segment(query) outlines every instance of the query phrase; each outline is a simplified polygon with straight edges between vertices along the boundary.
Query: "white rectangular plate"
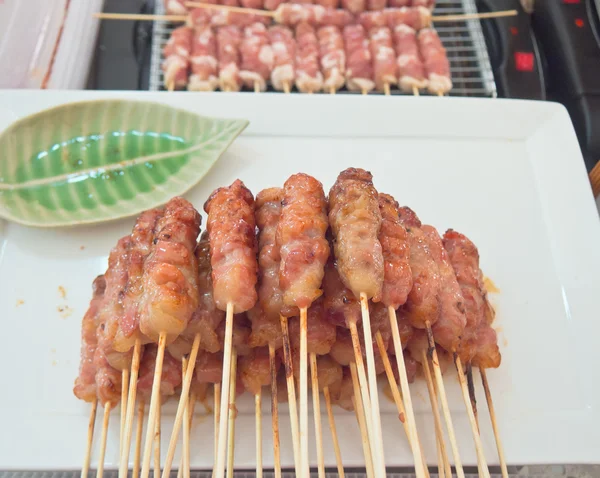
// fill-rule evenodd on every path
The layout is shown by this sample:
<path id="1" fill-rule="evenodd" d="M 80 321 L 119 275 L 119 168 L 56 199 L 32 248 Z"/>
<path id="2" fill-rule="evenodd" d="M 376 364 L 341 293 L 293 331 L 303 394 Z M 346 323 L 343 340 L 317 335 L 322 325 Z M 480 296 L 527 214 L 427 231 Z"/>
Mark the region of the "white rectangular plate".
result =
<path id="1" fill-rule="evenodd" d="M 442 232 L 450 226 L 470 236 L 480 249 L 482 268 L 501 291 L 494 296 L 503 364 L 488 373 L 509 464 L 541 463 L 586 463 L 598 461 L 600 444 L 600 396 L 597 304 L 600 264 L 600 226 L 575 135 L 566 110 L 554 103 L 466 99 L 263 94 L 128 93 L 0 91 L 0 129 L 19 117 L 66 102 L 99 98 L 125 97 L 163 102 L 207 115 L 248 118 L 251 124 L 210 173 L 187 197 L 200 209 L 211 190 L 240 178 L 254 191 L 281 184 L 290 174 L 300 171 L 315 175 L 329 190 L 339 171 L 354 165 L 373 171 L 376 187 L 416 210 L 423 222 L 435 225 Z M 3 342 L 0 352 L 4 385 L 0 400 L 0 469 L 75 469 L 82 465 L 89 406 L 75 399 L 71 391 L 79 360 L 80 321 L 89 301 L 91 279 L 105 270 L 108 251 L 134 224 L 130 219 L 97 226 L 55 230 L 40 230 L 4 223 L 0 232 L 0 312 Z M 385 454 L 387 465 L 411 465 L 412 459 L 392 403 L 382 397 Z M 454 373 L 447 371 L 446 383 L 463 463 L 475 464 L 473 443 Z M 254 420 L 251 399 L 241 403 L 236 432 L 236 467 L 248 468 L 254 465 Z M 337 410 L 337 423 L 345 466 L 363 465 L 362 452 L 354 415 Z M 432 420 L 422 379 L 412 387 L 420 433 L 429 463 L 436 463 Z M 206 468 L 212 467 L 213 433 L 212 418 L 197 419 L 193 429 L 192 466 Z M 488 462 L 498 462 L 480 380 L 476 384 L 483 441 Z M 293 465 L 287 406 L 281 405 L 282 464 Z M 106 464 L 114 468 L 118 460 L 118 413 L 111 418 Z M 264 466 L 272 466 L 271 426 L 268 403 L 264 400 Z M 163 412 L 163 437 L 169 437 L 174 405 L 170 403 Z M 324 439 L 327 465 L 335 465 L 330 435 L 326 428 Z M 314 442 L 311 438 L 311 462 L 315 462 Z M 63 299 L 58 287 L 67 290 Z"/>

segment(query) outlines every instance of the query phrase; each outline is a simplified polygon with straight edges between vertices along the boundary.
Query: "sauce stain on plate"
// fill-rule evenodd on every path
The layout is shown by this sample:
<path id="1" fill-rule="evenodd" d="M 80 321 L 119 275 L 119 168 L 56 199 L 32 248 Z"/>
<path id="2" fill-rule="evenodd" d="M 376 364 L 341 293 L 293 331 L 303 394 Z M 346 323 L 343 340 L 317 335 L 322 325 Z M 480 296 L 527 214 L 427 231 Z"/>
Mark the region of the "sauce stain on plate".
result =
<path id="1" fill-rule="evenodd" d="M 488 293 L 498 293 L 501 291 L 500 290 L 489 277 L 485 276 L 484 277 L 484 286 Z"/>
<path id="2" fill-rule="evenodd" d="M 72 315 L 73 311 L 74 310 L 67 305 L 62 305 L 64 306 L 59 306 L 58 305 L 57 310 L 61 316 L 62 319 L 65 319 Z"/>

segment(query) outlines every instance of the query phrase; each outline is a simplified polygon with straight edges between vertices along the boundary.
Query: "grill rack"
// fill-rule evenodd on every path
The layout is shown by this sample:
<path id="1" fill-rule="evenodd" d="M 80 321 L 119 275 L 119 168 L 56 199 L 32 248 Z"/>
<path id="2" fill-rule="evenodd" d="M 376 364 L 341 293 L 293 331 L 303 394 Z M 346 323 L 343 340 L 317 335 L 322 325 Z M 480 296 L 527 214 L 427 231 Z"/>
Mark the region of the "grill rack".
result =
<path id="1" fill-rule="evenodd" d="M 446 49 L 451 69 L 453 88 L 449 95 L 458 96 L 497 97 L 497 92 L 490 61 L 481 26 L 478 20 L 464 20 L 453 22 L 441 23 L 435 27 Z M 165 90 L 161 64 L 164 59 L 162 51 L 173 30 L 177 25 L 163 21 L 157 21 L 154 25 L 152 40 L 151 58 L 149 84 L 149 90 L 154 91 Z M 466 14 L 477 13 L 474 0 L 437 0 L 434 15 Z M 156 2 L 155 14 L 165 14 L 163 2 Z M 337 94 L 360 94 L 360 92 L 351 92 L 343 89 Z M 395 95 L 408 94 L 394 88 L 391 93 Z M 383 94 L 376 91 L 369 94 Z M 270 86 L 267 91 L 275 91 Z"/>

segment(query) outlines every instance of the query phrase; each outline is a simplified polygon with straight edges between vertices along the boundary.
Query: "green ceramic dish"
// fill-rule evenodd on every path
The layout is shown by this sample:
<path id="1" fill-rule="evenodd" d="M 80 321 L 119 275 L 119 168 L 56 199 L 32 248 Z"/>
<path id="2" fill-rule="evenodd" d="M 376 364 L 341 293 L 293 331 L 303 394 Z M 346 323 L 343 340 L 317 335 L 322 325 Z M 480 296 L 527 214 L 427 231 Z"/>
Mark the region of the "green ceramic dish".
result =
<path id="1" fill-rule="evenodd" d="M 22 224 L 41 227 L 52 227 L 101 222 L 134 215 L 144 210 L 163 204 L 174 196 L 182 194 L 198 183 L 248 124 L 248 120 L 208 118 L 161 104 L 122 100 L 108 100 L 71 103 L 44 111 L 17 121 L 0 134 L 0 217 Z"/>

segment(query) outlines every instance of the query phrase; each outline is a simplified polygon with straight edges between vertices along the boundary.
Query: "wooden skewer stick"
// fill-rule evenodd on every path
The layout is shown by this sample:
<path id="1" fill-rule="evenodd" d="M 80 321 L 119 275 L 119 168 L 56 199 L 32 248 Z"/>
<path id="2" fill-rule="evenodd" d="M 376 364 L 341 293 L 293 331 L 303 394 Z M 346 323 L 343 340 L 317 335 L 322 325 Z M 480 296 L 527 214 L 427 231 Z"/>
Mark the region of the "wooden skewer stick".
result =
<path id="1" fill-rule="evenodd" d="M 309 478 L 310 474 L 308 452 L 308 369 L 307 364 L 308 360 L 307 345 L 307 308 L 305 307 L 300 309 L 300 381 L 300 445 L 302 478 Z"/>
<path id="2" fill-rule="evenodd" d="M 412 436 L 410 428 L 406 418 L 406 413 L 399 388 L 396 382 L 387 351 L 380 332 L 376 332 L 376 339 L 390 387 L 399 415 L 399 419 L 402 424 L 406 434 L 408 442 L 412 450 Z M 422 464 L 428 477 L 427 463 L 419 440 L 419 445 L 421 453 Z"/>
<path id="3" fill-rule="evenodd" d="M 140 470 L 142 440 L 143 425 L 145 410 L 145 403 L 142 399 L 138 405 L 138 411 L 136 429 L 136 437 L 134 455 L 134 461 L 132 473 L 132 478 L 138 478 Z"/>
<path id="4" fill-rule="evenodd" d="M 191 392 L 189 401 L 188 402 L 188 411 L 187 417 L 188 422 L 187 429 L 186 431 L 185 421 L 184 423 L 183 450 L 190 450 L 190 432 L 192 425 L 196 401 L 196 396 L 195 392 Z M 180 465 L 178 471 L 177 478 L 182 478 L 184 466 L 184 457 L 187 461 L 188 468 L 189 466 L 189 452 L 186 457 L 183 452 L 181 456 Z"/>
<path id="5" fill-rule="evenodd" d="M 275 17 L 276 13 L 275 11 L 271 11 L 258 9 L 249 8 L 232 6 L 222 5 L 210 4 L 199 2 L 190 2 L 192 1 L 184 3 L 187 7 L 196 8 L 200 8 L 222 10 L 233 12 L 243 13 L 250 14 L 258 15 L 270 17 Z"/>
<path id="6" fill-rule="evenodd" d="M 255 411 L 256 453 L 256 478 L 262 478 L 263 474 L 262 457 L 262 416 L 261 409 L 262 395 L 262 391 L 260 390 L 255 396 Z"/>
<path id="7" fill-rule="evenodd" d="M 213 406 L 214 416 L 214 453 L 213 474 L 213 478 L 216 468 L 216 464 L 218 452 L 219 431 L 220 417 L 220 410 L 219 406 L 221 395 L 221 383 L 215 383 L 213 393 L 214 391 L 214 402 Z"/>
<path id="8" fill-rule="evenodd" d="M 190 474 L 190 467 L 189 469 L 190 461 L 190 428 L 189 400 L 185 400 L 186 405 L 184 411 L 183 432 L 182 455 L 182 464 L 181 468 L 183 478 L 189 478 Z M 185 380 L 189 363 L 185 356 L 182 360 L 182 374 Z M 178 436 L 174 432 L 171 437 Z M 182 398 L 183 396 L 183 389 L 182 391 Z"/>
<path id="9" fill-rule="evenodd" d="M 478 459 L 478 463 L 481 469 L 479 473 L 483 473 L 483 478 L 490 478 L 489 468 L 488 468 L 483 449 L 477 425 L 471 404 L 467 383 L 464 373 L 462 363 L 459 355 L 455 353 L 455 363 L 463 396 L 463 398 L 471 426 L 472 433 L 475 444 L 476 451 Z"/>
<path id="10" fill-rule="evenodd" d="M 289 94 L 291 92 L 291 88 L 289 83 L 286 81 L 284 82 L 283 83 L 283 89 L 284 93 Z"/>
<path id="11" fill-rule="evenodd" d="M 120 416 L 120 430 L 119 445 L 120 455 L 122 452 L 122 447 L 124 446 L 125 424 L 126 420 L 127 402 L 128 391 L 129 381 L 129 368 L 122 369 L 121 393 Z"/>
<path id="12" fill-rule="evenodd" d="M 472 369 L 470 360 L 466 365 L 466 376 L 470 402 L 471 409 L 472 409 L 477 430 L 478 433 L 480 433 L 476 400 L 474 386 L 473 382 Z M 481 461 L 478 456 L 477 464 L 478 468 L 478 472 L 479 476 L 483 476 L 484 472 L 482 469 L 482 465 Z"/>
<path id="13" fill-rule="evenodd" d="M 419 89 L 415 86 L 413 86 L 412 91 L 414 96 L 420 96 Z"/>
<path id="14" fill-rule="evenodd" d="M 191 449 L 189 444 L 191 431 L 197 398 L 195 392 L 192 392 L 188 404 L 188 408 L 189 412 L 187 436 L 188 444 L 188 451 Z M 190 456 L 189 451 L 186 458 L 187 462 L 186 467 L 191 470 L 190 460 Z"/>
<path id="15" fill-rule="evenodd" d="M 446 478 L 444 464 L 441 448 L 440 444 L 440 440 L 436 437 L 436 445 L 438 460 L 438 478 Z"/>
<path id="16" fill-rule="evenodd" d="M 133 427 L 134 413 L 136 400 L 137 384 L 141 355 L 141 344 L 140 339 L 137 339 L 134 344 L 131 368 L 129 380 L 128 394 L 126 408 L 126 415 L 124 435 L 124 443 L 121 448 L 119 474 L 119 478 L 127 478 L 129 463 L 129 458 Z"/>
<path id="17" fill-rule="evenodd" d="M 329 426 L 331 432 L 334 449 L 336 460 L 339 478 L 345 478 L 344 470 L 340 447 L 333 412 L 329 387 L 325 387 L 323 392 L 325 399 L 326 407 L 328 416 Z"/>
<path id="18" fill-rule="evenodd" d="M 367 295 L 361 292 L 360 297 L 362 320 L 366 353 L 371 405 L 371 410 L 373 426 L 373 435 L 375 440 L 374 447 L 374 451 L 377 456 L 377 464 L 376 469 L 379 469 L 378 475 L 385 476 L 386 472 L 384 455 L 378 392 L 373 343 L 373 336 L 371 330 L 369 308 Z"/>
<path id="19" fill-rule="evenodd" d="M 447 454 L 443 456 L 442 455 L 442 459 L 445 460 L 444 464 L 444 468 L 445 470 L 449 470 L 448 472 L 449 474 L 447 478 L 452 478 L 451 471 L 451 466 L 449 462 L 448 456 Z M 433 380 L 433 385 L 434 391 L 436 398 L 437 398 L 439 394 L 438 393 L 437 386 L 435 380 Z"/>
<path id="20" fill-rule="evenodd" d="M 385 83 L 384 86 L 384 93 L 386 96 L 390 96 L 391 94 L 390 88 L 390 84 L 389 83 Z"/>
<path id="21" fill-rule="evenodd" d="M 451 471 L 444 439 L 443 431 L 439 409 L 439 404 L 437 398 L 437 392 L 433 380 L 426 351 L 423 349 L 421 360 L 422 366 L 425 376 L 432 409 L 434 418 L 434 424 L 436 436 L 436 440 L 438 444 L 440 461 L 438 461 L 438 469 L 450 478 L 451 476 Z"/>
<path id="22" fill-rule="evenodd" d="M 93 436 L 95 425 L 97 406 L 98 401 L 96 397 L 93 401 L 91 405 L 89 421 L 88 425 L 87 440 L 86 453 L 85 455 L 81 473 L 81 478 L 87 478 L 88 473 L 90 465 L 91 455 L 93 440 Z"/>
<path id="23" fill-rule="evenodd" d="M 254 82 L 254 91 L 255 93 L 259 93 L 261 92 L 260 83 L 258 82 Z"/>
<path id="24" fill-rule="evenodd" d="M 159 395 L 159 402 L 157 410 L 155 429 L 154 436 L 154 472 L 153 474 L 154 478 L 160 478 L 161 474 L 161 467 L 160 463 L 161 459 L 161 411 L 162 399 Z"/>
<path id="25" fill-rule="evenodd" d="M 104 410 L 102 430 L 101 439 L 101 443 L 97 469 L 96 478 L 102 478 L 103 474 L 106 448 L 108 427 L 109 423 L 110 413 L 112 407 L 110 402 L 106 402 L 104 405 Z"/>
<path id="26" fill-rule="evenodd" d="M 151 21 L 182 22 L 186 22 L 188 15 L 165 15 L 143 14 L 133 14 L 111 13 L 94 13 L 93 17 L 97 19 L 110 20 L 121 20 L 144 21 Z"/>
<path id="27" fill-rule="evenodd" d="M 137 14 L 105 13 L 94 13 L 93 17 L 97 19 L 110 20 L 151 21 L 182 22 L 186 22 L 189 16 L 185 15 L 171 15 Z M 514 16 L 518 15 L 518 10 L 503 10 L 505 11 L 478 13 L 449 15 L 431 16 L 432 22 L 448 22 L 470 20 L 476 20 Z M 227 11 L 264 16 L 274 18 L 277 12 L 249 8 L 193 2 L 186 2 L 186 6 L 194 8 L 200 8 Z"/>
<path id="28" fill-rule="evenodd" d="M 317 361 L 315 353 L 311 353 L 310 356 L 311 381 L 313 404 L 313 411 L 315 427 L 317 456 L 318 470 L 318 478 L 325 478 L 325 470 L 323 448 L 323 438 L 320 408 L 320 401 L 318 377 Z"/>
<path id="29" fill-rule="evenodd" d="M 480 432 L 479 425 L 477 406 L 473 379 L 472 370 L 472 365 L 470 361 L 466 365 L 466 375 L 471 406 L 474 414 L 475 420 L 477 426 L 478 432 Z"/>
<path id="30" fill-rule="evenodd" d="M 274 470 L 275 478 L 281 478 L 280 445 L 279 423 L 278 414 L 278 398 L 277 375 L 275 349 L 273 345 L 269 343 L 269 357 L 271 377 L 271 406 L 272 426 L 273 436 L 274 458 Z"/>
<path id="31" fill-rule="evenodd" d="M 191 350 L 187 362 L 188 365 L 185 372 L 182 383 L 182 388 L 179 402 L 174 422 L 166 458 L 162 475 L 163 478 L 169 478 L 173 460 L 175 455 L 180 429 L 186 415 L 185 411 L 189 397 L 190 389 L 201 339 L 200 333 L 195 334 Z"/>
<path id="32" fill-rule="evenodd" d="M 215 478 L 223 478 L 225 469 L 228 415 L 229 409 L 229 397 L 232 357 L 233 313 L 234 308 L 232 303 L 227 303 L 223 366 L 223 374 L 221 384 L 221 390 L 217 449 L 215 473 Z"/>
<path id="33" fill-rule="evenodd" d="M 492 397 L 487 378 L 486 373 L 484 368 L 479 368 L 489 412 L 497 448 L 501 470 L 502 476 L 504 478 L 508 478 L 508 473 L 506 461 L 501 440 L 494 407 Z"/>
<path id="34" fill-rule="evenodd" d="M 292 435 L 292 441 L 296 476 L 300 476 L 301 467 L 300 462 L 300 452 L 299 429 L 296 395 L 290 342 L 288 324 L 288 320 L 285 316 L 280 316 L 280 320 L 282 331 L 283 343 L 284 361 L 288 398 L 288 403 L 290 418 L 290 423 Z"/>
<path id="35" fill-rule="evenodd" d="M 162 375 L 162 371 L 166 341 L 166 333 L 162 331 L 159 335 L 158 345 L 153 383 L 149 408 L 149 415 L 146 434 L 142 464 L 141 478 L 148 478 L 152 453 L 152 447 L 156 424 L 157 412 L 160 405 L 160 387 Z"/>
<path id="36" fill-rule="evenodd" d="M 432 331 L 428 320 L 426 323 L 426 328 L 430 350 L 431 360 L 434 372 L 434 375 L 440 397 L 443 412 L 451 448 L 453 453 L 454 463 L 458 478 L 465 478 L 463 467 L 460 457 L 454 429 L 452 421 L 440 366 Z"/>
<path id="37" fill-rule="evenodd" d="M 373 433 L 374 427 L 372 421 L 371 407 L 369 393 L 369 388 L 366 376 L 365 369 L 356 321 L 349 321 L 349 327 L 351 335 L 356 366 L 359 384 L 359 390 L 361 397 L 362 406 L 365 411 L 365 421 L 371 447 L 375 446 L 376 442 Z"/>
<path id="38" fill-rule="evenodd" d="M 503 17 L 518 16 L 518 10 L 503 10 L 505 11 L 489 12 L 479 13 L 450 15 L 432 16 L 431 19 L 434 22 L 441 22 L 448 21 L 446 22 L 469 20 L 476 19 L 480 20 L 483 19 L 498 18 Z"/>
<path id="39" fill-rule="evenodd" d="M 233 478 L 234 466 L 235 434 L 235 421 L 237 416 L 236 401 L 237 362 L 237 351 L 233 348 L 231 360 L 231 371 L 229 389 L 229 407 L 227 435 L 227 478 Z"/>
<path id="40" fill-rule="evenodd" d="M 356 414 L 361 436 L 361 438 L 365 460 L 365 466 L 368 478 L 374 478 L 374 472 L 371 449 L 366 422 L 365 419 L 366 415 L 361 396 L 361 387 L 359 382 L 356 363 L 352 362 L 350 365 L 351 374 L 352 378 L 354 395 L 352 399 L 353 406 Z"/>

